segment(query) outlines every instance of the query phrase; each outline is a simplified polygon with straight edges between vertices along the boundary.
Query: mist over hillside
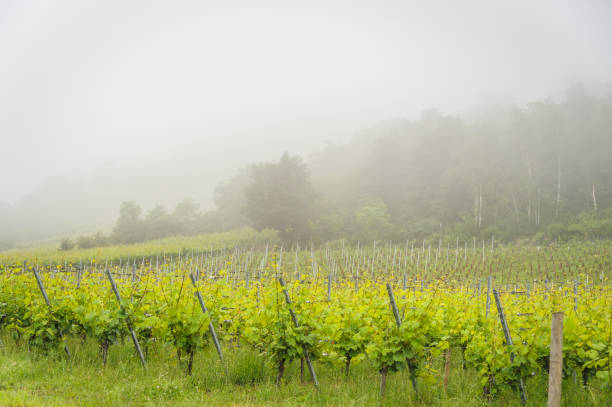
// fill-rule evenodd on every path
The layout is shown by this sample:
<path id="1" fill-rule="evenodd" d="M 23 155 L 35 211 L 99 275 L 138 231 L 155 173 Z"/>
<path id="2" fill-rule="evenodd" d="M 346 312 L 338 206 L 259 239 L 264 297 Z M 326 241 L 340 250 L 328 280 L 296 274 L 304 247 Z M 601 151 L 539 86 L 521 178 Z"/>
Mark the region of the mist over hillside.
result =
<path id="1" fill-rule="evenodd" d="M 97 232 L 112 233 L 122 201 L 133 201 L 142 207 L 144 217 L 158 203 L 171 213 L 179 202 L 191 198 L 206 216 L 205 229 L 223 230 L 248 224 L 236 185 L 244 186 L 248 176 L 232 181 L 242 168 L 263 163 L 278 163 L 283 153 L 304 158 L 316 197 L 308 219 L 311 239 L 364 233 L 355 223 L 359 209 L 362 218 L 376 215 L 391 226 L 379 235 L 394 238 L 450 230 L 470 219 L 481 225 L 475 231 L 465 227 L 462 233 L 484 233 L 486 228 L 514 219 L 504 230 L 520 227 L 521 233 L 536 233 L 546 224 L 588 210 L 594 195 L 601 210 L 607 206 L 607 139 L 612 60 L 610 49 L 612 6 L 608 0 L 473 1 L 467 5 L 454 1 L 424 2 L 384 1 L 376 5 L 363 1 L 262 2 L 255 5 L 241 0 L 224 3 L 188 0 L 179 3 L 150 1 L 146 8 L 136 2 L 87 2 L 68 0 L 46 4 L 35 2 L 3 2 L 0 6 L 0 247 L 41 239 L 53 239 Z"/>
<path id="2" fill-rule="evenodd" d="M 592 94 L 581 84 L 566 89 L 565 97 L 557 103 L 549 100 L 533 102 L 524 107 L 495 105 L 468 119 L 445 115 L 436 109 L 425 110 L 417 120 L 393 119 L 378 123 L 358 132 L 346 143 L 325 145 L 304 155 L 310 180 L 317 194 L 309 239 L 333 239 L 347 235 L 364 238 L 403 238 L 429 235 L 436 232 L 457 233 L 457 226 L 466 234 L 529 235 L 556 221 L 567 220 L 579 213 L 597 208 L 600 212 L 612 206 L 612 169 L 609 158 L 612 154 L 612 94 L 600 89 L 598 95 Z M 118 218 L 119 202 L 133 200 L 147 211 L 158 203 L 172 211 L 177 202 L 191 198 L 208 220 L 202 232 L 221 231 L 254 225 L 245 214 L 246 198 L 243 190 L 253 182 L 248 169 L 257 162 L 242 162 L 243 170 L 232 177 L 223 177 L 223 173 L 232 173 L 232 163 L 214 163 L 198 160 L 197 154 L 183 154 L 181 163 L 167 156 L 140 167 L 122 168 L 105 167 L 88 174 L 76 172 L 53 178 L 43 187 L 13 205 L 2 204 L 3 240 L 14 242 L 110 231 Z M 378 208 L 382 211 L 371 226 L 358 225 L 355 215 L 364 208 Z M 278 155 L 265 161 L 276 162 Z"/>

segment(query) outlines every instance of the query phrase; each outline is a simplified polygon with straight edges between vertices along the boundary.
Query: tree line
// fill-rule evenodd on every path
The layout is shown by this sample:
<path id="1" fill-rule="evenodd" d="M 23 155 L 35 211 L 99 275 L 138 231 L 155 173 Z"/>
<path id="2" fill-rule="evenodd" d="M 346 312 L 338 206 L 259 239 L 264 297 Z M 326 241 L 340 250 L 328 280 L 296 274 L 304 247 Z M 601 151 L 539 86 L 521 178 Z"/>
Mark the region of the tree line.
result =
<path id="1" fill-rule="evenodd" d="M 417 121 L 399 120 L 383 123 L 359 134 L 349 144 L 329 147 L 312 155 L 306 164 L 297 157 L 282 156 L 280 162 L 246 167 L 216 191 L 216 216 L 222 227 L 234 218 L 257 228 L 270 227 L 279 230 L 285 239 L 322 241 L 343 238 L 362 241 L 407 239 L 448 236 L 463 238 L 495 238 L 508 241 L 521 238 L 534 240 L 612 238 L 612 93 L 594 96 L 579 84 L 567 89 L 563 99 L 557 102 L 546 100 L 529 104 L 524 107 L 502 106 L 489 107 L 470 120 L 443 115 L 436 110 L 426 110 Z"/>
<path id="2" fill-rule="evenodd" d="M 106 236 L 102 231 L 91 235 L 82 235 L 75 239 L 63 239 L 60 245 L 60 249 L 67 250 L 77 247 L 83 249 L 118 244 L 128 244 L 178 235 L 188 236 L 206 232 L 207 228 L 203 224 L 203 217 L 199 210 L 199 206 L 192 200 L 186 199 L 178 203 L 171 214 L 163 205 L 157 204 L 143 216 L 143 208 L 134 201 L 125 201 L 120 204 L 118 219 L 111 233 Z"/>
<path id="3" fill-rule="evenodd" d="M 122 203 L 119 219 L 111 237 L 114 242 L 125 243 L 167 235 L 225 231 L 246 226 L 275 229 L 284 241 L 323 241 L 345 238 L 357 241 L 394 240 L 445 236 L 495 238 L 502 240 L 526 238 L 541 240 L 612 237 L 612 94 L 594 95 L 578 84 L 567 90 L 562 101 L 543 100 L 523 107 L 511 106 L 490 107 L 469 120 L 443 115 L 436 110 L 426 110 L 417 121 L 398 120 L 382 123 L 356 135 L 351 142 L 317 151 L 307 160 L 285 153 L 277 162 L 248 165 L 216 188 L 214 200 L 216 208 L 203 214 L 191 203 L 170 215 L 161 207 L 155 207 L 141 220 L 141 210 L 133 203 Z"/>

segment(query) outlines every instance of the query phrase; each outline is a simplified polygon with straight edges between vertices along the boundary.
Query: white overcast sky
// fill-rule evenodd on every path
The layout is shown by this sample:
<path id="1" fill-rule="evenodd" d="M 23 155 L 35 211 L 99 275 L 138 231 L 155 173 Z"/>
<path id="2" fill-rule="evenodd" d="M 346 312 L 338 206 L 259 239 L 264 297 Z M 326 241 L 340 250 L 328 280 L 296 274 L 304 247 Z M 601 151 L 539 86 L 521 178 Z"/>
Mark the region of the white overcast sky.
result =
<path id="1" fill-rule="evenodd" d="M 455 113 L 493 97 L 521 102 L 558 95 L 569 83 L 578 81 L 608 84 L 612 82 L 612 0 L 419 1 L 204 1 L 114 1 L 60 0 L 50 1 L 0 0 L 0 200 L 12 202 L 41 185 L 50 176 L 70 171 L 89 171 L 102 166 L 146 166 L 157 160 L 200 160 L 209 164 L 211 179 L 222 181 L 233 169 L 250 162 L 277 158 L 283 150 L 304 155 L 327 142 L 344 142 L 356 131 L 379 120 L 398 117 L 416 118 L 424 108 L 438 107 L 445 113 Z"/>

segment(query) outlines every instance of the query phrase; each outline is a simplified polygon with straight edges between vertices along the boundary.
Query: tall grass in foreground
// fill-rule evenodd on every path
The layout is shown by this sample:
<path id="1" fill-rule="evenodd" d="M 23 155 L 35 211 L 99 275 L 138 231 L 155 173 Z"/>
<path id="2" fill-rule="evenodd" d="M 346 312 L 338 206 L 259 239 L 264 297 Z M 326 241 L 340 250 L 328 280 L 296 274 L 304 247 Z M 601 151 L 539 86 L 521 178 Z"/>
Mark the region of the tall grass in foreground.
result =
<path id="1" fill-rule="evenodd" d="M 178 362 L 172 347 L 166 344 L 157 345 L 149 358 L 147 371 L 143 370 L 129 342 L 112 346 L 106 368 L 101 364 L 97 346 L 93 341 L 71 338 L 69 344 L 73 354 L 69 361 L 59 349 L 44 355 L 28 349 L 3 333 L 0 337 L 0 406 L 382 406 L 509 406 L 520 405 L 520 398 L 517 392 L 505 391 L 491 401 L 484 400 L 476 372 L 462 369 L 460 352 L 453 349 L 450 374 L 446 393 L 441 384 L 429 385 L 419 381 L 420 393 L 417 397 L 411 386 L 408 374 L 403 371 L 388 377 L 387 388 L 384 398 L 379 394 L 380 375 L 366 362 L 353 365 L 348 378 L 339 367 L 315 363 L 321 387 L 317 392 L 305 374 L 305 382 L 301 383 L 299 361 L 287 366 L 285 377 L 280 387 L 275 386 L 275 368 L 265 364 L 257 353 L 246 347 L 236 348 L 227 354 L 225 363 L 219 362 L 213 348 L 196 354 L 192 376 L 186 376 L 184 362 Z M 598 389 L 596 380 L 585 389 L 570 379 L 563 382 L 562 406 L 609 406 L 611 394 Z M 547 378 L 543 376 L 527 381 L 528 406 L 541 406 L 546 404 Z M 441 359 L 436 362 L 440 371 L 443 363 Z"/>

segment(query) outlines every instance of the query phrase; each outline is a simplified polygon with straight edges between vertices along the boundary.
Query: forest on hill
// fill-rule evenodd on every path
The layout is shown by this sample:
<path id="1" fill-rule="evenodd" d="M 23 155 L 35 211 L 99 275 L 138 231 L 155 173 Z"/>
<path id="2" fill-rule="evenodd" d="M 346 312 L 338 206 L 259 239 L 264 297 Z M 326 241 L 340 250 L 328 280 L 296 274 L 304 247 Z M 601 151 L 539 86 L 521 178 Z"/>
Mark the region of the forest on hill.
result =
<path id="1" fill-rule="evenodd" d="M 81 247 L 114 243 L 128 243 L 167 236 L 227 231 L 249 226 L 259 229 L 276 229 L 283 240 L 320 242 L 342 238 L 357 241 L 417 239 L 426 237 L 491 238 L 507 241 L 523 238 L 540 241 L 607 238 L 612 236 L 612 95 L 595 96 L 576 84 L 567 90 L 564 99 L 558 102 L 546 100 L 519 107 L 493 107 L 469 121 L 442 114 L 436 110 L 425 111 L 418 121 L 397 120 L 379 124 L 359 134 L 348 144 L 329 146 L 316 152 L 307 160 L 286 153 L 276 162 L 248 165 L 214 190 L 215 209 L 201 213 L 196 203 L 188 199 L 178 204 L 172 214 L 158 204 L 145 214 L 137 202 L 122 202 L 119 218 L 111 235 L 81 236 Z"/>

